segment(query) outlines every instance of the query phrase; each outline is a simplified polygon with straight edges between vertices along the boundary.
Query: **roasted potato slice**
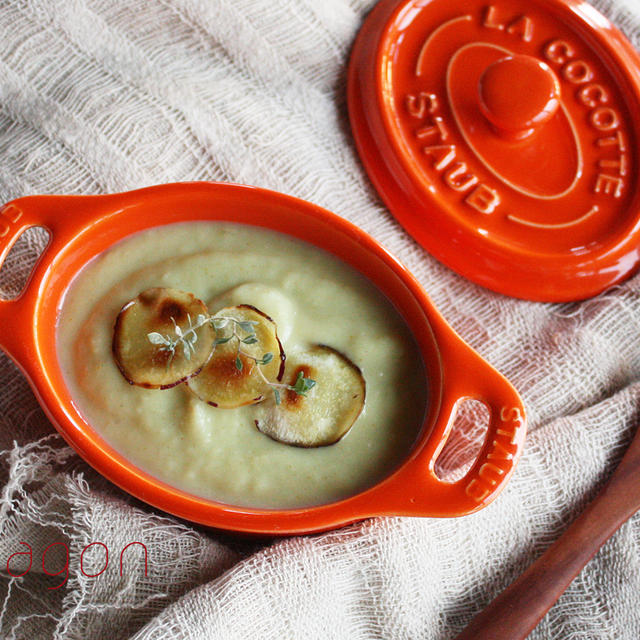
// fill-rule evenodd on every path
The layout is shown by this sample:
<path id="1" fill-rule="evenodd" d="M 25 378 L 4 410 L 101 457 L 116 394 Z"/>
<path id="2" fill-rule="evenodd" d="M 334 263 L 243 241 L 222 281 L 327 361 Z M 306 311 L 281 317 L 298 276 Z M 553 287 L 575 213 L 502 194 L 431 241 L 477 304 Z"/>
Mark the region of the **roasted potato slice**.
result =
<path id="1" fill-rule="evenodd" d="M 293 355 L 288 359 L 285 374 L 285 382 L 294 387 L 300 374 L 315 381 L 315 385 L 303 396 L 291 390 L 286 390 L 280 394 L 280 405 L 273 397 L 255 408 L 256 426 L 262 433 L 282 443 L 300 447 L 319 447 L 333 444 L 345 435 L 359 416 L 364 406 L 366 391 L 366 383 L 360 370 L 349 358 L 332 348 L 324 345 L 314 345 L 311 349 Z"/>
<path id="2" fill-rule="evenodd" d="M 240 305 L 221 309 L 212 318 L 217 331 L 214 352 L 206 365 L 199 374 L 188 381 L 188 388 L 202 400 L 215 407 L 222 408 L 233 408 L 244 405 L 260 402 L 270 388 L 265 379 L 271 382 L 281 381 L 284 371 L 285 355 L 277 335 L 276 326 L 272 319 L 261 311 L 250 305 Z M 271 359 L 266 364 L 258 364 L 266 354 L 271 354 Z"/>
<path id="3" fill-rule="evenodd" d="M 122 307 L 116 319 L 112 345 L 114 359 L 123 376 L 132 384 L 144 387 L 165 389 L 178 385 L 199 372 L 212 353 L 215 336 L 215 332 L 209 322 L 193 331 L 189 331 L 191 324 L 196 325 L 199 317 L 209 315 L 206 305 L 192 294 L 174 289 L 157 287 L 145 290 Z M 182 334 L 189 343 L 180 342 L 171 350 L 162 337 L 174 340 Z"/>

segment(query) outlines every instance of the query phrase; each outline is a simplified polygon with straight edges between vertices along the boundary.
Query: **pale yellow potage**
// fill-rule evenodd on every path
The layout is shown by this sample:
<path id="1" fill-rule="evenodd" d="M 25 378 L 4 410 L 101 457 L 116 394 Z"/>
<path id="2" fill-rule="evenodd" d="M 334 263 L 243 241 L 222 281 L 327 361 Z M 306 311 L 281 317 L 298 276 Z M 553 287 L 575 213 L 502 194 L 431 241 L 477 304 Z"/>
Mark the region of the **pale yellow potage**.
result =
<path id="1" fill-rule="evenodd" d="M 278 233 L 230 223 L 183 223 L 147 230 L 121 242 L 89 264 L 73 282 L 63 304 L 58 327 L 58 354 L 70 390 L 81 413 L 99 434 L 133 463 L 169 484 L 196 495 L 235 505 L 270 508 L 291 508 L 329 503 L 355 494 L 384 478 L 407 456 L 421 426 L 427 396 L 423 366 L 415 344 L 402 319 L 385 297 L 353 269 L 323 251 Z M 114 322 L 122 305 L 150 287 L 169 287 L 193 293 L 207 304 L 211 314 L 228 305 L 251 304 L 274 318 L 286 354 L 320 343 L 341 351 L 361 369 L 366 382 L 365 408 L 347 434 L 333 446 L 300 448 L 278 442 L 260 432 L 255 425 L 256 405 L 230 409 L 215 408 L 198 399 L 184 384 L 168 390 L 150 390 L 128 384 L 116 367 L 111 350 Z"/>

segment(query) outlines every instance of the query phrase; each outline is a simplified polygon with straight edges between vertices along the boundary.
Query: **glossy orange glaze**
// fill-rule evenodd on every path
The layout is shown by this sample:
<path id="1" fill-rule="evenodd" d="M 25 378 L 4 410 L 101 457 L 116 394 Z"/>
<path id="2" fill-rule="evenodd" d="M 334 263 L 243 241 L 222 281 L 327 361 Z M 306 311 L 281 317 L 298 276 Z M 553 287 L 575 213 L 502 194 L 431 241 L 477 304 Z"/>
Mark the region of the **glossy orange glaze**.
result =
<path id="1" fill-rule="evenodd" d="M 598 293 L 634 273 L 640 262 L 640 199 L 638 143 L 640 128 L 640 57 L 620 32 L 586 3 L 578 0 L 511 0 L 502 4 L 475 0 L 382 0 L 371 13 L 357 37 L 350 64 L 348 90 L 350 117 L 355 140 L 366 170 L 392 213 L 430 253 L 469 279 L 496 291 L 521 298 L 548 301 L 578 300 Z"/>
<path id="2" fill-rule="evenodd" d="M 22 369 L 52 423 L 72 447 L 99 472 L 129 493 L 163 510 L 195 522 L 222 529 L 269 535 L 281 535 L 325 530 L 376 515 L 459 516 L 473 512 L 489 504 L 505 486 L 520 455 L 525 437 L 524 405 L 513 387 L 459 338 L 436 311 L 415 278 L 375 240 L 350 223 L 314 205 L 292 197 L 247 186 L 207 183 L 187 183 L 152 187 L 128 193 L 100 196 L 31 196 L 12 201 L 0 211 L 3 220 L 10 220 L 0 241 L 0 265 L 16 238 L 28 227 L 40 224 L 51 232 L 51 242 L 35 268 L 25 292 L 15 301 L 0 301 L 0 346 Z M 65 384 L 56 351 L 56 322 L 66 291 L 75 275 L 92 259 L 128 235 L 157 225 L 200 220 L 232 221 L 280 231 L 329 251 L 365 275 L 394 303 L 412 331 L 425 364 L 429 401 L 421 434 L 401 467 L 373 488 L 337 503 L 292 510 L 273 510 L 242 508 L 207 500 L 176 489 L 139 469 L 106 443 L 79 413 Z M 463 479 L 451 484 L 438 480 L 433 465 L 446 441 L 457 401 L 468 396 L 487 402 L 492 414 L 488 435 L 478 459 Z"/>
<path id="3" fill-rule="evenodd" d="M 483 115 L 490 121 L 498 135 L 503 135 L 509 139 L 520 140 L 534 133 L 554 117 L 560 105 L 560 84 L 555 74 L 547 64 L 533 57 L 520 54 L 501 58 L 489 65 L 479 79 L 478 94 L 478 105 Z"/>

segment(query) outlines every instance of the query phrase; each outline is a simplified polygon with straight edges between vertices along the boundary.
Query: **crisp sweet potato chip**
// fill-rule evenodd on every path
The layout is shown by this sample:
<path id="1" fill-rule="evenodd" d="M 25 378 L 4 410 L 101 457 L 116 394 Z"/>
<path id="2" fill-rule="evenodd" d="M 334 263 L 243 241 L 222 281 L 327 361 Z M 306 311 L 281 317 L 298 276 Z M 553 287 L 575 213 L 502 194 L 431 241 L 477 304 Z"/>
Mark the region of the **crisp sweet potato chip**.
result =
<path id="1" fill-rule="evenodd" d="M 262 433 L 282 443 L 302 447 L 318 447 L 333 444 L 345 435 L 359 416 L 364 406 L 366 391 L 365 381 L 360 370 L 349 358 L 330 347 L 323 345 L 315 345 L 306 351 L 293 354 L 288 358 L 284 380 L 293 387 L 300 373 L 306 378 L 312 378 L 316 383 L 303 397 L 288 389 L 281 394 L 279 405 L 270 397 L 256 409 L 256 426 Z"/>
<path id="2" fill-rule="evenodd" d="M 285 355 L 277 335 L 276 325 L 270 317 L 250 305 L 241 305 L 222 309 L 212 317 L 218 328 L 215 348 L 207 364 L 197 376 L 190 379 L 187 384 L 190 390 L 202 400 L 213 406 L 221 408 L 233 408 L 244 405 L 260 402 L 269 391 L 269 386 L 265 380 L 276 382 L 281 379 L 284 371 Z M 266 364 L 259 365 L 254 359 L 261 360 L 266 353 L 272 354 L 271 360 Z M 242 350 L 238 356 L 238 346 Z"/>
<path id="3" fill-rule="evenodd" d="M 216 331 L 208 323 L 199 328 L 188 334 L 190 322 L 195 326 L 198 317 L 209 314 L 205 304 L 192 294 L 174 289 L 157 287 L 146 290 L 123 306 L 116 319 L 112 346 L 116 363 L 125 378 L 132 384 L 148 388 L 170 388 L 197 374 L 211 355 Z M 174 350 L 169 350 L 160 340 L 160 336 L 177 337 L 176 326 L 189 340 L 191 348 L 179 343 Z M 149 339 L 149 334 L 156 334 L 155 342 Z"/>

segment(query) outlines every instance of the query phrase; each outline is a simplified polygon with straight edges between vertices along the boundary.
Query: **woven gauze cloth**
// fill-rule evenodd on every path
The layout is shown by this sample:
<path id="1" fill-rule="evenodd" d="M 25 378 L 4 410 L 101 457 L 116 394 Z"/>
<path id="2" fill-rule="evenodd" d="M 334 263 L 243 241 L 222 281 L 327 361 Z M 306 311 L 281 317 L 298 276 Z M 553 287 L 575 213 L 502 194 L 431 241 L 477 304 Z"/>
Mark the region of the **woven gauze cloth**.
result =
<path id="1" fill-rule="evenodd" d="M 592 300 L 564 305 L 531 303 L 499 296 L 468 282 L 429 256 L 393 219 L 370 184 L 355 150 L 346 112 L 345 83 L 349 50 L 373 0 L 4 0 L 0 2 L 0 202 L 36 193 L 106 193 L 183 180 L 216 180 L 251 184 L 291 194 L 328 208 L 370 233 L 409 267 L 454 329 L 519 389 L 528 409 L 529 432 L 523 457 L 506 491 L 488 508 L 462 519 L 379 518 L 320 535 L 257 541 L 216 534 L 157 511 L 122 492 L 92 470 L 59 437 L 45 417 L 24 377 L 3 353 L 0 357 L 0 466 L 4 487 L 0 499 L 0 636 L 7 639 L 158 640 L 162 638 L 277 639 L 449 639 L 549 546 L 604 484 L 635 431 L 640 411 L 640 276 Z M 620 529 L 576 579 L 531 636 L 535 639 L 640 639 L 640 518 L 634 517 Z M 30 261 L 44 245 L 42 233 L 34 230 L 21 239 L 0 273 L 2 294 L 13 295 Z M 440 466 L 443 473 L 459 474 L 479 433 L 472 419 L 460 420 Z M 629 0 L 627 5 L 601 2 L 596 5 L 640 46 L 640 6 Z M 145 576 L 141 546 L 127 548 L 121 576 L 119 562 L 122 549 L 138 540 L 148 548 L 148 570 Z M 53 574 L 65 566 L 65 546 L 70 550 L 68 578 L 44 573 L 41 554 L 47 549 L 47 571 Z M 23 541 L 33 548 L 32 567 L 27 554 L 11 558 L 13 578 L 5 570 L 10 555 L 26 550 Z"/>

